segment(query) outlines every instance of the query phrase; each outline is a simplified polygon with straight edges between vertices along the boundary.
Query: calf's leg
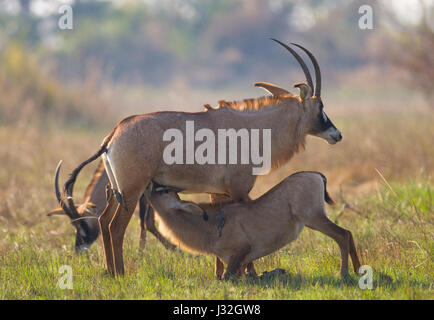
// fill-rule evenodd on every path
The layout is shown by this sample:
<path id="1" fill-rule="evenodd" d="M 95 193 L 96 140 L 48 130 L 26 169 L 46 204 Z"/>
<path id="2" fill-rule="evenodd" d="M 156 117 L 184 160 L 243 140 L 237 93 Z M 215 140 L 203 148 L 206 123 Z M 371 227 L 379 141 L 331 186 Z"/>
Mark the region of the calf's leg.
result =
<path id="1" fill-rule="evenodd" d="M 241 254 L 236 254 L 230 257 L 227 268 L 223 274 L 223 280 L 229 280 L 231 277 L 238 276 L 240 275 L 238 273 L 241 267 L 241 263 L 245 256 L 244 252 Z"/>
<path id="2" fill-rule="evenodd" d="M 230 201 L 231 198 L 229 196 L 221 194 L 210 194 L 210 201 L 212 204 L 219 203 L 223 204 L 225 202 Z M 215 274 L 216 278 L 221 279 L 223 273 L 224 267 L 223 262 L 217 257 L 216 256 L 215 269 Z M 256 275 L 256 273 L 253 262 L 250 262 L 247 266 L 249 274 Z"/>
<path id="3" fill-rule="evenodd" d="M 340 227 L 328 219 L 326 215 L 322 211 L 313 221 L 309 221 L 308 227 L 321 232 L 327 235 L 332 238 L 338 243 L 341 253 L 341 263 L 340 272 L 342 277 L 348 274 L 348 256 L 351 248 L 350 242 L 352 237 L 351 232 L 347 230 Z"/>
<path id="4" fill-rule="evenodd" d="M 234 251 L 234 254 L 229 258 L 227 267 L 224 273 L 223 274 L 223 279 L 226 280 L 233 276 L 241 275 L 240 272 L 245 273 L 243 272 L 244 270 L 240 268 L 244 266 L 243 265 L 242 263 L 245 259 L 247 254 L 249 253 L 251 249 L 250 245 L 246 244 L 242 246 L 240 246 L 241 249 Z"/>
<path id="5" fill-rule="evenodd" d="M 222 261 L 217 257 L 216 256 L 215 265 L 215 273 L 214 271 L 215 276 L 219 281 L 220 279 L 221 281 L 224 270 L 224 265 Z"/>

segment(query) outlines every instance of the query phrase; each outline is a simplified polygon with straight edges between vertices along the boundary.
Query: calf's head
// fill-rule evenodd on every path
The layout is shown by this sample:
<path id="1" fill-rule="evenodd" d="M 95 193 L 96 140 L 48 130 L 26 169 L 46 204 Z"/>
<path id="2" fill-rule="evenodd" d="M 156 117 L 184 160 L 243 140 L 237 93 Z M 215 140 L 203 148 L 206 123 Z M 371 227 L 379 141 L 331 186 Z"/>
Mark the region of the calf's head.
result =
<path id="1" fill-rule="evenodd" d="M 204 210 L 199 207 L 199 206 L 192 202 L 181 200 L 178 194 L 181 190 L 175 188 L 156 185 L 158 184 L 151 183 L 151 184 L 146 191 L 145 195 L 151 204 L 159 213 L 179 211 L 194 214 L 205 214 Z"/>

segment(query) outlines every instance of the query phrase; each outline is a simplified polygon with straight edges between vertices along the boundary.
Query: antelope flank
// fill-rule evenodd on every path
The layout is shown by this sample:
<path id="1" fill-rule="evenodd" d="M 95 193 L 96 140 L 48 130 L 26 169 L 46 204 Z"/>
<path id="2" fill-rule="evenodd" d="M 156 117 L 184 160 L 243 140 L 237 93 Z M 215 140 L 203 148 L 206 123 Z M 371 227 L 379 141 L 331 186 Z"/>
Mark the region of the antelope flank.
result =
<path id="1" fill-rule="evenodd" d="M 252 175 L 264 175 L 269 173 L 271 166 L 271 129 L 252 129 L 241 128 L 238 131 L 232 128 L 228 129 L 217 129 L 217 149 L 216 146 L 216 137 L 213 130 L 206 128 L 202 128 L 195 132 L 194 125 L 194 121 L 186 121 L 185 128 L 185 141 L 182 130 L 174 128 L 169 129 L 164 132 L 163 141 L 171 141 L 165 148 L 163 154 L 163 159 L 165 163 L 169 165 L 176 164 L 234 164 L 238 164 L 238 150 L 240 150 L 240 164 L 247 164 L 262 165 L 259 167 L 252 167 Z M 261 130 L 262 130 L 262 143 L 259 142 Z M 238 137 L 241 140 L 240 147 L 238 147 Z M 195 142 L 202 142 L 202 143 L 195 147 Z M 262 155 L 260 155 L 260 145 L 262 145 Z M 184 140 L 185 142 L 185 161 L 184 158 Z M 229 145 L 226 144 L 229 139 Z M 217 150 L 217 159 L 216 156 L 216 148 Z"/>

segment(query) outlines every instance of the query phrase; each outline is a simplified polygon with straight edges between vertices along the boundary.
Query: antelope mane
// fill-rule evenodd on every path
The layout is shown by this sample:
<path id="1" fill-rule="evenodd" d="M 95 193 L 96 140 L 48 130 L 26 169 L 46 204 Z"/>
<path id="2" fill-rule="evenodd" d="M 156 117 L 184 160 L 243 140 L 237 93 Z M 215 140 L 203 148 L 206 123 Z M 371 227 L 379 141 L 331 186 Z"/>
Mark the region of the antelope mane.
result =
<path id="1" fill-rule="evenodd" d="M 275 107 L 281 104 L 285 99 L 292 98 L 296 98 L 296 96 L 291 94 L 275 96 L 266 96 L 254 99 L 245 99 L 241 101 L 236 101 L 228 102 L 224 100 L 220 100 L 218 103 L 218 109 L 227 107 L 241 112 L 253 112 L 262 111 L 262 110 Z"/>

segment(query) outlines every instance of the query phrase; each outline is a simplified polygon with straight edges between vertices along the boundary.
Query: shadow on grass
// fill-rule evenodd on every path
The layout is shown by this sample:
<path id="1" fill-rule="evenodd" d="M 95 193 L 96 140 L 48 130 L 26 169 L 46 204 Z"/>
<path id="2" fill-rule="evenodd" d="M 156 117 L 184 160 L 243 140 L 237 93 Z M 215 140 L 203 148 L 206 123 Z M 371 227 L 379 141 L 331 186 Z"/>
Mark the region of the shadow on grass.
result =
<path id="1" fill-rule="evenodd" d="M 282 286 L 291 288 L 293 290 L 300 290 L 311 287 L 318 286 L 332 286 L 337 288 L 340 287 L 352 287 L 357 286 L 358 281 L 359 280 L 351 276 L 348 276 L 343 279 L 332 275 L 324 275 L 313 277 L 307 277 L 300 274 L 294 274 L 284 273 L 286 274 L 281 274 L 261 276 L 257 278 L 251 278 L 245 280 L 248 285 L 258 286 L 265 288 L 270 288 L 278 286 Z"/>
<path id="2" fill-rule="evenodd" d="M 277 271 L 266 272 L 256 278 L 251 278 L 239 279 L 238 282 L 253 286 L 259 286 L 265 288 L 270 288 L 278 286 L 290 287 L 293 290 L 300 290 L 317 286 L 332 286 L 338 288 L 351 288 L 358 287 L 360 276 L 355 274 L 348 275 L 343 278 L 333 275 L 305 276 L 301 274 L 292 274 L 291 273 L 279 271 L 283 269 L 276 269 Z M 373 279 L 373 289 L 381 288 L 393 291 L 402 288 L 402 286 L 416 287 L 426 289 L 430 288 L 430 283 L 428 282 L 411 280 L 407 282 L 403 279 L 395 280 L 387 274 L 380 272 Z"/>

